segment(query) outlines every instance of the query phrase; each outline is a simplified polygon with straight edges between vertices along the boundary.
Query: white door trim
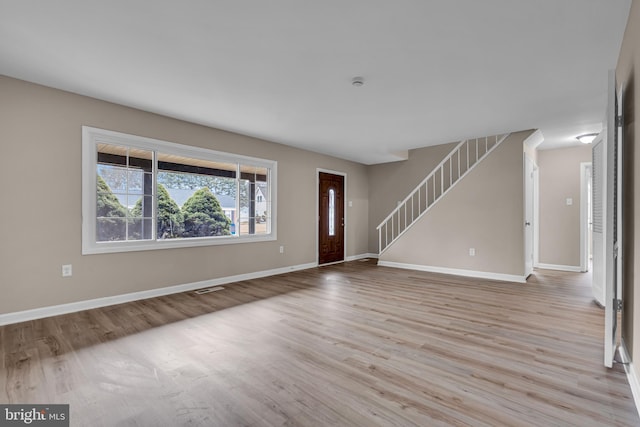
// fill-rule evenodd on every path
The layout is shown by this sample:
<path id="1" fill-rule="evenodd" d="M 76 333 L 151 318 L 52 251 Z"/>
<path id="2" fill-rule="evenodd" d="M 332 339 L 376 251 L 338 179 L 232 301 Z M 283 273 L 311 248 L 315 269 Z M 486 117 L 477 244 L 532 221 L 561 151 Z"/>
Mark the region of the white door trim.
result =
<path id="1" fill-rule="evenodd" d="M 534 227 L 533 240 L 533 254 L 534 258 L 533 263 L 534 268 L 537 268 L 539 265 L 539 239 L 540 235 L 539 218 L 539 169 L 536 163 L 534 161 L 533 200 L 533 223 Z"/>
<path id="2" fill-rule="evenodd" d="M 534 172 L 536 168 L 535 161 L 524 152 L 523 157 L 524 210 L 523 221 L 524 255 L 524 276 L 527 277 L 532 274 L 535 261 L 535 236 L 535 187 Z"/>
<path id="3" fill-rule="evenodd" d="M 589 254 L 589 231 L 588 216 L 589 205 L 588 201 L 589 197 L 589 191 L 588 180 L 590 179 L 592 164 L 591 162 L 581 162 L 580 165 L 580 242 L 580 271 L 585 272 L 589 271 L 589 262 L 588 258 Z"/>

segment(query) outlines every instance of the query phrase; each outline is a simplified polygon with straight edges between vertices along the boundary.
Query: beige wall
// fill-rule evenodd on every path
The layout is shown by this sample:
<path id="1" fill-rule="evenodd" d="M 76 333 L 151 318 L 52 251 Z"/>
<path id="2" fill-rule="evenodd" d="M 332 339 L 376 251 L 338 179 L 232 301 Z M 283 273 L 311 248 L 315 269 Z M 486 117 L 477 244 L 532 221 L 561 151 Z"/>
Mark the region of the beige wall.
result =
<path id="1" fill-rule="evenodd" d="M 369 166 L 369 222 L 370 226 L 369 233 L 369 248 L 371 253 L 378 253 L 378 234 L 376 227 L 397 205 L 398 201 L 402 201 L 442 160 L 458 143 L 449 143 L 440 145 L 410 150 L 408 160 Z"/>
<path id="2" fill-rule="evenodd" d="M 623 109 L 624 121 L 623 133 L 625 142 L 625 147 L 623 216 L 624 222 L 623 260 L 624 264 L 623 281 L 623 303 L 622 336 L 633 360 L 635 355 L 640 355 L 640 314 L 635 313 L 636 306 L 640 311 L 640 163 L 640 151 L 638 137 L 635 128 L 640 112 L 640 94 L 637 89 L 640 82 L 640 0 L 633 0 L 628 21 L 616 70 L 617 83 L 623 87 L 624 105 Z M 636 373 L 639 373 L 636 360 Z"/>
<path id="3" fill-rule="evenodd" d="M 508 139 L 452 189 L 442 200 L 414 225 L 412 229 L 387 249 L 381 256 L 382 261 L 520 276 L 524 276 L 524 233 L 523 146 L 523 142 L 533 131 L 513 133 Z M 475 248 L 477 256 L 469 257 L 469 248 Z"/>
<path id="4" fill-rule="evenodd" d="M 591 145 L 550 150 L 538 150 L 539 186 L 539 262 L 551 265 L 580 267 L 580 220 L 581 188 L 580 163 L 585 162 L 591 162 Z M 570 198 L 574 201 L 572 205 L 566 205 L 566 198 Z"/>
<path id="5" fill-rule="evenodd" d="M 368 253 L 368 178 L 366 166 L 359 164 L 185 122 L 0 76 L 0 134 L 1 154 L 0 181 L 3 187 L 0 227 L 0 314 L 205 280 L 308 263 L 316 262 L 316 168 L 323 168 L 347 173 L 347 200 L 354 202 L 347 212 L 347 256 Z M 278 161 L 278 241 L 269 242 L 81 256 L 81 128 L 82 124 L 179 143 Z M 62 264 L 73 264 L 73 277 L 61 278 Z M 279 254 L 279 245 L 285 245 L 285 254 Z"/>

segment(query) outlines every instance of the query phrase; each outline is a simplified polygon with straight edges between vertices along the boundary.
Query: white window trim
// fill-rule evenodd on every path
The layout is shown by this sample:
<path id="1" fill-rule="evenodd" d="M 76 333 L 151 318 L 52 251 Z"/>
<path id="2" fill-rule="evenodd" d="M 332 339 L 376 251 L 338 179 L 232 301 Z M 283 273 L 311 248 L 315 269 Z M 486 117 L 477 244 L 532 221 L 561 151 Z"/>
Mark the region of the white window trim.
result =
<path id="1" fill-rule="evenodd" d="M 235 244 L 277 240 L 277 205 L 276 201 L 277 177 L 277 162 L 275 161 L 221 152 L 154 139 L 86 126 L 82 126 L 82 255 L 95 254 L 191 247 Z M 269 234 L 253 235 L 241 235 L 158 240 L 100 242 L 96 242 L 96 192 L 97 156 L 96 147 L 98 143 L 121 145 L 200 159 L 226 162 L 270 168 L 269 185 L 269 193 L 271 197 L 271 225 Z"/>

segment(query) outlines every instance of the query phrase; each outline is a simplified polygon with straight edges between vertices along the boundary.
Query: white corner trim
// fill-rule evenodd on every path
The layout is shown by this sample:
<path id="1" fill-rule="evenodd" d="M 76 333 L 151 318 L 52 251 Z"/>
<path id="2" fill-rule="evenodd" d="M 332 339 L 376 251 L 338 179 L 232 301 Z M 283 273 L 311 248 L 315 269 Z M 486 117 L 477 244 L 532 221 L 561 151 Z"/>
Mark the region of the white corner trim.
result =
<path id="1" fill-rule="evenodd" d="M 378 266 L 397 268 L 414 270 L 438 273 L 448 274 L 460 276 L 479 278 L 520 283 L 526 283 L 526 278 L 523 276 L 497 273 L 450 268 L 400 263 L 387 261 L 378 261 Z"/>
<path id="2" fill-rule="evenodd" d="M 630 359 L 629 354 L 627 350 L 626 345 L 623 339 L 619 348 L 620 353 L 623 363 L 627 363 L 623 365 L 626 373 L 629 384 L 631 389 L 637 411 L 640 416 L 640 378 L 638 375 L 633 363 Z"/>
<path id="3" fill-rule="evenodd" d="M 378 258 L 378 254 L 370 253 L 364 253 L 366 254 L 361 254 L 357 255 L 349 256 L 345 258 L 345 261 L 356 261 L 361 259 L 370 258 Z"/>
<path id="4" fill-rule="evenodd" d="M 536 149 L 544 140 L 544 138 L 543 134 L 541 130 L 538 129 L 532 133 L 527 139 L 525 139 L 524 143 L 532 149 Z"/>
<path id="5" fill-rule="evenodd" d="M 537 268 L 550 270 L 554 270 L 572 272 L 583 272 L 583 271 L 580 266 L 557 265 L 553 264 L 552 264 L 538 263 L 536 267 Z"/>
<path id="6" fill-rule="evenodd" d="M 118 295 L 40 308 L 4 314 L 0 314 L 0 326 L 10 324 L 59 315 L 118 304 L 199 289 L 206 287 L 215 286 L 281 274 L 296 271 L 308 269 L 317 267 L 316 262 L 267 270 L 201 281 L 149 290 Z"/>

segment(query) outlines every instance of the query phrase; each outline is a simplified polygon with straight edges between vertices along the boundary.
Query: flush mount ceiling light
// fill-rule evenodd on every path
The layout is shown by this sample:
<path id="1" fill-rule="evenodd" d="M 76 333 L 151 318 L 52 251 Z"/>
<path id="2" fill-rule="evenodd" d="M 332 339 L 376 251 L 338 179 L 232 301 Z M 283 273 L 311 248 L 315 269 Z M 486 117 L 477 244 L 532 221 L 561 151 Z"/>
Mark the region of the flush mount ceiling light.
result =
<path id="1" fill-rule="evenodd" d="M 577 140 L 584 144 L 591 144 L 598 134 L 596 133 L 589 133 L 587 134 L 583 134 L 576 137 Z"/>
<path id="2" fill-rule="evenodd" d="M 364 85 L 364 78 L 360 76 L 357 76 L 352 79 L 352 85 L 355 87 L 360 87 Z"/>

